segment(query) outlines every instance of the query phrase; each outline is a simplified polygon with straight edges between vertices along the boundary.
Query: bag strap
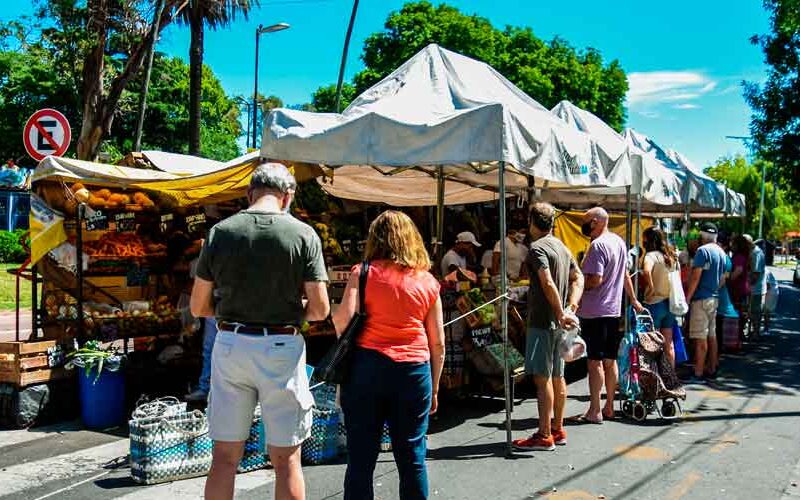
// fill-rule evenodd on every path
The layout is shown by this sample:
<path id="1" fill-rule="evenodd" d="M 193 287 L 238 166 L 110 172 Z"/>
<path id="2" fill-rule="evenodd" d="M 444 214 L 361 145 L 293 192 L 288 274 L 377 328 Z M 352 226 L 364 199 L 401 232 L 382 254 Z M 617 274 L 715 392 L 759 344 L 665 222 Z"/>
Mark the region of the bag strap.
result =
<path id="1" fill-rule="evenodd" d="M 364 314 L 366 310 L 365 307 L 365 299 L 366 287 L 370 264 L 368 260 L 362 262 L 360 271 L 359 280 L 359 307 L 358 311 L 360 314 Z"/>

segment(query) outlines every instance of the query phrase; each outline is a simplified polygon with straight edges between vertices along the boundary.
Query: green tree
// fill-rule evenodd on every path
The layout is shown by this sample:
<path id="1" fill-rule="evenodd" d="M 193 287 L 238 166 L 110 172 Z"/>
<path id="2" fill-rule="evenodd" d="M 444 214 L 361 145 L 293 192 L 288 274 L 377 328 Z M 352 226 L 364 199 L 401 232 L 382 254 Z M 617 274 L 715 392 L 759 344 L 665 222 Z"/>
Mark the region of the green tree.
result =
<path id="1" fill-rule="evenodd" d="M 311 110 L 322 112 L 335 112 L 336 88 L 336 84 L 318 88 L 314 93 L 312 97 Z M 352 101 L 357 96 L 356 87 L 353 85 L 345 82 L 342 87 L 341 96 L 341 109 L 344 110 Z"/>
<path id="2" fill-rule="evenodd" d="M 390 13 L 382 31 L 371 35 L 365 41 L 362 57 L 366 68 L 354 77 L 352 94 L 356 95 L 379 81 L 428 44 L 436 43 L 446 48 L 490 64 L 525 92 L 548 108 L 555 106 L 560 100 L 567 99 L 575 104 L 596 114 L 614 128 L 622 131 L 626 116 L 624 101 L 628 86 L 625 74 L 617 60 L 606 64 L 599 51 L 590 48 L 580 52 L 559 37 L 547 42 L 536 37 L 530 28 L 510 27 L 500 31 L 485 18 L 475 15 L 466 15 L 454 7 L 444 4 L 435 6 L 426 1 L 408 3 L 398 12 Z M 316 91 L 312 103 L 317 111 L 334 111 L 335 88 L 323 87 Z M 350 102 L 346 98 L 346 87 L 343 91 L 343 102 Z"/>
<path id="3" fill-rule="evenodd" d="M 796 190 L 800 190 L 800 120 L 800 99 L 797 98 L 800 87 L 800 0 L 764 0 L 763 4 L 770 15 L 770 33 L 752 37 L 751 41 L 762 48 L 765 60 L 769 68 L 766 81 L 763 86 L 753 83 L 745 83 L 745 96 L 753 111 L 751 126 L 751 133 L 757 148 L 761 154 L 775 163 L 779 177 L 784 183 L 791 183 Z"/>
<path id="4" fill-rule="evenodd" d="M 32 165 L 33 161 L 27 156 L 20 137 L 25 121 L 33 112 L 44 107 L 52 107 L 64 113 L 72 124 L 81 123 L 81 99 L 75 87 L 75 81 L 68 71 L 53 70 L 59 66 L 59 55 L 37 44 L 20 43 L 14 22 L 0 26 L 0 35 L 7 36 L 0 43 L 0 117 L 0 149 L 7 158 L 21 159 L 21 164 Z M 189 114 L 187 106 L 189 90 L 189 66 L 179 59 L 156 54 L 144 126 L 144 148 L 183 153 L 187 152 Z M 201 154 L 212 159 L 227 160 L 239 155 L 237 140 L 240 134 L 239 109 L 235 101 L 225 93 L 219 80 L 208 67 L 204 67 L 202 99 L 203 117 L 201 128 L 205 140 Z M 118 104 L 118 115 L 104 141 L 102 148 L 116 158 L 131 150 L 135 128 L 135 114 L 142 75 L 140 73 L 121 95 Z"/>
<path id="5" fill-rule="evenodd" d="M 251 8 L 258 5 L 258 0 L 188 0 L 188 6 L 179 12 L 179 19 L 190 28 L 191 35 L 189 56 L 190 62 L 190 79 L 189 106 L 190 114 L 189 137 L 189 154 L 196 155 L 201 152 L 202 90 L 204 47 L 204 36 L 206 25 L 213 30 L 229 26 L 239 13 L 246 19 Z"/>
<path id="6" fill-rule="evenodd" d="M 721 159 L 707 171 L 708 175 L 718 181 L 723 182 L 730 188 L 744 195 L 746 199 L 746 210 L 745 231 L 755 235 L 759 227 L 762 166 L 766 166 L 767 179 L 773 174 L 775 167 L 771 162 L 761 159 L 757 159 L 751 163 L 741 156 L 735 156 Z M 767 182 L 765 188 L 764 233 L 766 237 L 781 239 L 786 231 L 800 229 L 800 205 L 792 202 L 793 195 L 791 191 L 778 187 L 771 182 Z M 729 221 L 727 229 L 738 232 L 742 229 L 741 223 L 737 221 Z"/>

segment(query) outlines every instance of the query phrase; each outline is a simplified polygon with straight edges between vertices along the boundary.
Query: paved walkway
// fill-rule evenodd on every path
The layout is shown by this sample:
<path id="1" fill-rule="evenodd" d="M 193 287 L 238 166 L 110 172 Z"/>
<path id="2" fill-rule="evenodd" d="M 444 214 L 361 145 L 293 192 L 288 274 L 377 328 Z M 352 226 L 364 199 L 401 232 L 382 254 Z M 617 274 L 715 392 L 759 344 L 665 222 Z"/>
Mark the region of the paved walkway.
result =
<path id="1" fill-rule="evenodd" d="M 637 499 L 734 498 L 766 500 L 797 497 L 800 463 L 800 332 L 800 291 L 787 285 L 782 288 L 781 304 L 772 335 L 738 355 L 724 356 L 721 379 L 712 387 L 690 387 L 684 420 L 667 422 L 652 418 L 642 425 L 619 421 L 569 428 L 569 445 L 554 452 L 524 453 L 507 460 L 504 455 L 503 405 L 501 400 L 474 400 L 457 404 L 444 402 L 432 425 L 429 441 L 429 465 L 432 499 L 562 499 L 633 498 Z M 106 469 L 102 465 L 126 454 L 128 443 L 124 436 L 83 431 L 74 423 L 24 431 L 0 431 L 0 499 L 96 499 L 100 498 L 155 499 L 201 498 L 203 478 L 150 487 L 139 487 L 130 482 L 128 468 Z M 305 468 L 309 500 L 341 498 L 344 463 Z M 260 471 L 237 478 L 237 499 L 273 498 L 273 472 Z M 391 454 L 382 454 L 375 475 L 376 498 L 397 499 L 397 477 Z M 535 400 L 526 400 L 515 408 L 513 423 L 515 438 L 532 431 L 535 424 Z M 585 379 L 570 385 L 569 415 L 584 410 L 588 393 Z M 777 274 L 781 280 L 791 279 L 791 272 L 778 270 Z"/>

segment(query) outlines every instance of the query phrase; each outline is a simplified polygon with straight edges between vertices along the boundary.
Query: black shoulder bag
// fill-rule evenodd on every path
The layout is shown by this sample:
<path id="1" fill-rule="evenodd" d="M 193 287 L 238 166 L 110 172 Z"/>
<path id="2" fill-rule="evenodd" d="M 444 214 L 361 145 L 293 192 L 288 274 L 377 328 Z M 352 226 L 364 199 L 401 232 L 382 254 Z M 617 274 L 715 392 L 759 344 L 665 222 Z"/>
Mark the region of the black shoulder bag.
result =
<path id="1" fill-rule="evenodd" d="M 325 355 L 316 369 L 315 375 L 321 380 L 329 383 L 338 384 L 346 383 L 349 377 L 352 361 L 352 355 L 356 345 L 356 340 L 363 330 L 367 317 L 365 307 L 365 293 L 369 268 L 369 261 L 363 261 L 359 277 L 359 304 L 358 309 L 350 320 L 345 330 L 334 345 Z"/>

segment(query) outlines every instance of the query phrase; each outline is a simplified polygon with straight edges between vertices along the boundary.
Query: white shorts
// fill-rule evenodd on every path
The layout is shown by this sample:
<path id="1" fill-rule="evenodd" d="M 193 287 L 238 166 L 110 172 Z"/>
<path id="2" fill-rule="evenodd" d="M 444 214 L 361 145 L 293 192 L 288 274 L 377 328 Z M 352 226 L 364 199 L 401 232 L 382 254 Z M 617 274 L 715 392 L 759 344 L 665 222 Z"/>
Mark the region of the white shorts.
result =
<path id="1" fill-rule="evenodd" d="M 227 331 L 219 331 L 213 348 L 211 384 L 208 409 L 209 431 L 212 440 L 228 442 L 245 441 L 248 437 L 256 404 L 260 402 L 265 431 L 266 443 L 271 446 L 288 447 L 300 445 L 310 434 L 312 422 L 312 407 L 314 403 L 305 366 L 306 360 L 305 343 L 302 335 L 277 335 L 261 336 L 237 334 Z"/>

